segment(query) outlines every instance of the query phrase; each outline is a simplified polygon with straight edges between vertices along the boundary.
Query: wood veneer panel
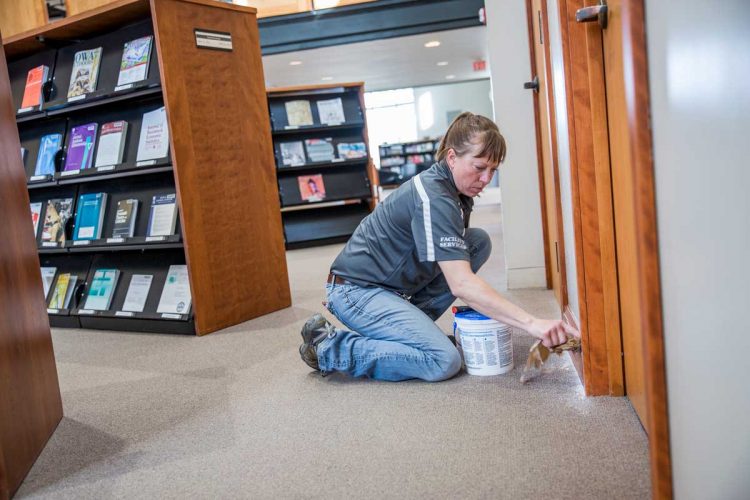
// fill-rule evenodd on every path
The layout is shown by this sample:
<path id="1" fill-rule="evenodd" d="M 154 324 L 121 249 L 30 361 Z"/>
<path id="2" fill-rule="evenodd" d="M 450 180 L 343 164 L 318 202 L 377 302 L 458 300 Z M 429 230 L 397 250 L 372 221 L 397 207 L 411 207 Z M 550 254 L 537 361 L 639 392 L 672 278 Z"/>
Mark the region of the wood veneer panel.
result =
<path id="1" fill-rule="evenodd" d="M 47 7 L 44 0 L 0 0 L 0 32 L 4 33 L 9 36 L 42 26 L 48 23 Z"/>
<path id="2" fill-rule="evenodd" d="M 90 37 L 147 17 L 149 13 L 149 7 L 148 0 L 118 0 L 111 3 L 42 27 L 28 31 L 3 39 L 6 56 L 11 59 L 42 50 L 49 47 L 38 40 L 37 37 L 43 37 L 50 40 L 72 41 L 78 39 Z"/>
<path id="3" fill-rule="evenodd" d="M 190 277 L 197 333 L 208 333 L 291 305 L 273 152 L 256 20 L 252 11 L 220 8 L 222 4 L 213 5 L 177 0 L 151 0 L 165 101 L 171 132 L 170 136 L 186 256 Z M 232 33 L 233 52 L 197 49 L 193 28 Z"/>
<path id="4" fill-rule="evenodd" d="M 62 406 L 36 247 L 29 212 L 29 200 L 24 170 L 19 156 L 20 144 L 17 131 L 5 56 L 0 49 L 0 211 L 3 215 L 3 229 L 7 236 L 0 245 L 0 499 L 7 498 L 15 492 L 28 472 L 62 417 Z"/>
<path id="5" fill-rule="evenodd" d="M 650 121 L 650 100 L 648 84 L 648 69 L 645 30 L 644 0 L 634 0 L 622 3 L 621 9 L 623 53 L 630 56 L 624 58 L 625 96 L 632 160 L 635 167 L 632 173 L 638 260 L 637 267 L 640 292 L 640 328 L 643 333 L 645 372 L 645 387 L 649 418 L 648 425 L 653 499 L 673 498 L 666 380 L 658 249 L 653 154 Z"/>

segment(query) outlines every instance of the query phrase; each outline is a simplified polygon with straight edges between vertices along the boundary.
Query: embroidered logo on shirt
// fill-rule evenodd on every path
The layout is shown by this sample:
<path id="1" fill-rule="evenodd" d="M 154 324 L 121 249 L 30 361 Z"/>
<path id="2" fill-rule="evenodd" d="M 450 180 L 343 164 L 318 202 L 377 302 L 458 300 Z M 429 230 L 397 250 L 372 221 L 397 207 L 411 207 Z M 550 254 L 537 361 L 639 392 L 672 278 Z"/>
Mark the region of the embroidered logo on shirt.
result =
<path id="1" fill-rule="evenodd" d="M 459 248 L 465 250 L 467 249 L 467 247 L 464 240 L 457 236 L 441 236 L 438 247 L 443 248 Z"/>

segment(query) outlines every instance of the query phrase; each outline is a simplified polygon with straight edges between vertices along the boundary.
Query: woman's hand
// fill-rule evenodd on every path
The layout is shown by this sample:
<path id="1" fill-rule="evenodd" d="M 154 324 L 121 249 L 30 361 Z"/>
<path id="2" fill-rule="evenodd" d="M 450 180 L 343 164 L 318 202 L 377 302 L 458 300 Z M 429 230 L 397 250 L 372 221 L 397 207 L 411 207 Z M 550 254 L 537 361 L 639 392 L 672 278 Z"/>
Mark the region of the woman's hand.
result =
<path id="1" fill-rule="evenodd" d="M 535 318 L 527 330 L 530 334 L 542 340 L 542 344 L 546 347 L 550 348 L 559 345 L 563 344 L 573 337 L 580 338 L 580 333 L 570 325 L 561 320 L 550 320 Z"/>

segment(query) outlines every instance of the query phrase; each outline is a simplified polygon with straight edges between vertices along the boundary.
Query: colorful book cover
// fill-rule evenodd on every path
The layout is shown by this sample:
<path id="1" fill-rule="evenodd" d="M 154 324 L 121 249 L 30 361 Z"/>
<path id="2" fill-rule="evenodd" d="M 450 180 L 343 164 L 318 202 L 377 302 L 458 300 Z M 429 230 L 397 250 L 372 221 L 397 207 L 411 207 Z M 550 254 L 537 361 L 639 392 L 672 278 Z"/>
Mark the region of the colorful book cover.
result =
<path id="1" fill-rule="evenodd" d="M 120 272 L 116 269 L 98 269 L 95 274 L 90 287 L 85 304 L 84 309 L 99 310 L 108 310 L 110 306 L 114 291 Z"/>
<path id="2" fill-rule="evenodd" d="M 102 125 L 99 137 L 98 146 L 95 164 L 96 167 L 121 164 L 122 161 L 128 125 L 128 121 L 120 120 L 119 121 L 109 122 Z"/>
<path id="3" fill-rule="evenodd" d="M 169 141 L 169 127 L 167 121 L 166 109 L 162 107 L 150 112 L 144 113 L 141 128 L 137 153 L 136 161 L 144 161 L 164 158 L 168 155 Z"/>
<path id="4" fill-rule="evenodd" d="M 101 233 L 103 220 L 106 209 L 107 193 L 87 193 L 79 196 L 77 212 L 74 231 L 74 240 L 93 240 L 101 238 Z"/>
<path id="5" fill-rule="evenodd" d="M 148 36 L 129 41 L 124 44 L 123 55 L 121 61 L 117 84 L 117 86 L 128 84 L 143 80 L 147 78 L 153 36 Z"/>
<path id="6" fill-rule="evenodd" d="M 73 212 L 73 198 L 64 198 L 60 199 L 50 199 L 47 203 L 42 231 L 42 236 L 41 240 L 44 242 L 51 242 L 64 243 L 66 240 L 65 231 L 65 227 Z"/>
<path id="7" fill-rule="evenodd" d="M 57 153 L 61 148 L 63 139 L 62 134 L 49 134 L 41 137 L 39 150 L 34 175 L 53 175 L 55 172 L 55 157 Z"/>
<path id="8" fill-rule="evenodd" d="M 297 176 L 300 193 L 302 200 L 310 202 L 321 201 L 326 198 L 325 186 L 323 181 L 322 174 L 315 174 L 317 175 L 301 176 Z"/>
<path id="9" fill-rule="evenodd" d="M 288 126 L 308 126 L 314 124 L 309 101 L 305 100 L 295 100 L 285 102 L 285 109 L 287 116 Z"/>
<path id="10" fill-rule="evenodd" d="M 101 47 L 98 48 L 76 52 L 74 56 L 74 62 L 67 97 L 69 98 L 90 93 L 96 90 L 96 87 L 102 51 Z"/>
<path id="11" fill-rule="evenodd" d="M 52 296 L 49 302 L 49 307 L 53 309 L 63 309 L 65 305 L 65 300 L 71 275 L 68 273 L 63 273 L 58 275 L 58 277 L 54 287 Z"/>
<path id="12" fill-rule="evenodd" d="M 166 236 L 174 234 L 176 225 L 177 206 L 175 193 L 163 195 L 157 195 L 152 198 L 151 208 L 147 232 L 147 236 Z"/>
<path id="13" fill-rule="evenodd" d="M 34 203 L 30 203 L 30 208 L 35 238 L 37 234 L 38 230 L 39 223 L 41 215 L 42 203 L 40 202 L 36 202 Z"/>
<path id="14" fill-rule="evenodd" d="M 91 167 L 98 126 L 98 123 L 89 123 L 72 128 L 68 145 L 66 162 L 64 169 L 65 171 L 86 169 Z"/>
<path id="15" fill-rule="evenodd" d="M 47 78 L 49 68 L 45 65 L 40 65 L 30 70 L 27 75 L 27 79 L 22 100 L 21 108 L 27 108 L 41 105 L 42 88 Z"/>
<path id="16" fill-rule="evenodd" d="M 305 144 L 308 156 L 311 162 L 331 162 L 334 158 L 334 148 L 332 142 L 332 138 L 327 138 L 323 139 L 306 139 Z"/>
<path id="17" fill-rule="evenodd" d="M 363 158 L 367 156 L 367 151 L 366 146 L 364 142 L 358 142 L 354 143 L 339 143 L 337 146 L 338 154 L 339 158 L 348 159 L 354 159 Z"/>

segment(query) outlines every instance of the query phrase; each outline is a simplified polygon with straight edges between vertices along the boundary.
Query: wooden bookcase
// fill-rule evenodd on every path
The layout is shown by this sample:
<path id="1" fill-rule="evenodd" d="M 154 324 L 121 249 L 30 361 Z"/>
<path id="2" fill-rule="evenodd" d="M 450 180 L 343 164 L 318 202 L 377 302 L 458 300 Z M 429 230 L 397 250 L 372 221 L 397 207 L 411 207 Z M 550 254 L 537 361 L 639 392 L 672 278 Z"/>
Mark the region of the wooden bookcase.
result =
<path id="1" fill-rule="evenodd" d="M 441 139 L 423 139 L 425 140 L 401 143 L 383 144 L 379 145 L 379 156 L 380 160 L 379 171 L 382 187 L 396 187 L 410 179 L 410 178 L 433 165 L 435 161 L 435 156 Z"/>
<path id="2" fill-rule="evenodd" d="M 77 201 L 80 194 L 100 192 L 108 193 L 102 239 L 80 247 L 72 242 L 73 216 L 66 227 L 68 243 L 63 248 L 44 248 L 37 233 L 41 265 L 79 276 L 70 308 L 50 313 L 50 322 L 55 326 L 143 331 L 206 334 L 291 305 L 278 197 L 255 9 L 207 0 L 120 0 L 36 30 L 4 40 L 15 108 L 19 110 L 28 70 L 42 64 L 49 66 L 51 78 L 45 86 L 42 106 L 16 116 L 22 146 L 28 150 L 25 161 L 31 203 L 70 196 Z M 63 134 L 65 146 L 72 126 L 90 122 L 102 123 L 121 119 L 129 121 L 123 162 L 113 167 L 84 169 L 74 176 L 61 173 L 64 151 L 56 158 L 57 171 L 53 177 L 32 182 L 40 136 L 54 131 Z M 170 134 L 170 156 L 146 165 L 135 161 L 143 113 L 165 106 Z M 148 77 L 129 88 L 115 89 L 124 42 L 148 35 L 154 35 Z M 81 100 L 69 102 L 66 97 L 74 52 L 98 47 L 103 49 L 96 90 Z M 169 266 L 187 264 L 193 307 L 185 314 L 161 315 L 156 310 Z M 152 196 L 176 192 L 179 218 L 175 235 L 156 241 L 145 237 Z M 97 268 L 117 268 L 121 272 L 110 310 L 89 313 L 80 309 Z M 117 200 L 134 197 L 140 201 L 134 237 L 122 242 L 109 241 Z M 132 274 L 154 275 L 144 311 L 123 317 L 122 307 Z M 219 50 L 198 46 L 194 29 L 230 34 L 232 50 Z"/>
<path id="3" fill-rule="evenodd" d="M 377 203 L 378 179 L 369 151 L 364 101 L 364 83 L 358 82 L 268 89 L 268 98 L 274 146 L 275 161 L 284 231 L 287 248 L 294 248 L 347 240 L 364 217 L 368 215 Z M 308 101 L 312 121 L 312 125 L 290 125 L 286 104 L 292 101 Z M 344 120 L 334 122 L 321 120 L 318 102 L 340 100 Z M 332 158 L 315 161 L 311 158 L 307 140 L 329 140 L 333 149 Z M 341 149 L 343 144 L 364 143 L 365 149 L 361 157 L 348 157 Z M 307 182 L 316 185 L 322 181 L 323 196 L 308 198 L 303 183 Z M 296 143 L 301 153 L 296 160 L 290 160 L 283 149 Z"/>

